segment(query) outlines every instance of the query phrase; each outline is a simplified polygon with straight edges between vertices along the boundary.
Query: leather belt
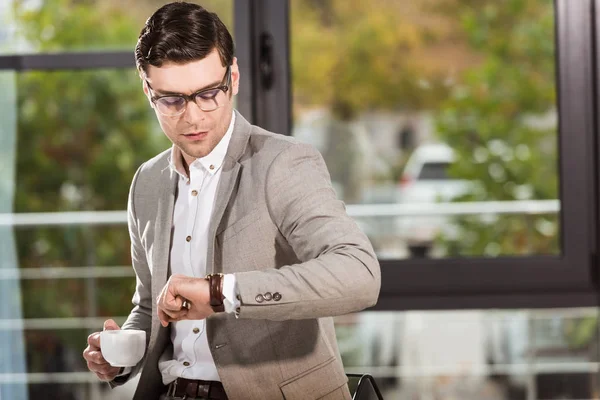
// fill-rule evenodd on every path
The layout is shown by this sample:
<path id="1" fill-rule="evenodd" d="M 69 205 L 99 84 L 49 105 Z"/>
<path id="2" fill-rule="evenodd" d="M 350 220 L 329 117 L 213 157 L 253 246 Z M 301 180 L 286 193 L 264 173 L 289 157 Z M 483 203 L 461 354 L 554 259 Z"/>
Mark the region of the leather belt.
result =
<path id="1" fill-rule="evenodd" d="M 194 380 L 182 378 L 178 378 L 167 386 L 167 396 L 184 399 L 192 399 L 199 398 L 219 400 L 227 400 L 228 398 L 221 382 L 215 381 Z"/>

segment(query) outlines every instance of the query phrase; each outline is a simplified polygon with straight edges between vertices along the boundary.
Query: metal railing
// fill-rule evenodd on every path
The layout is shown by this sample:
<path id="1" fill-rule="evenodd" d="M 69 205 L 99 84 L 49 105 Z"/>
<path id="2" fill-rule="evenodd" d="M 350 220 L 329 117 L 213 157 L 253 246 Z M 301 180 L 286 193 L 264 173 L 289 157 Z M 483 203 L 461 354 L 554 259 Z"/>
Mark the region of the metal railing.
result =
<path id="1" fill-rule="evenodd" d="M 560 212 L 560 200 L 530 200 L 528 201 L 507 201 L 418 204 L 354 204 L 346 206 L 347 213 L 353 218 L 408 217 L 466 215 L 538 215 L 551 214 Z M 91 225 L 122 225 L 127 223 L 127 211 L 86 211 L 84 212 L 63 212 L 0 214 L 0 225 L 14 228 L 25 227 Z M 87 266 L 85 267 L 55 267 L 0 269 L 0 280 L 71 279 L 81 279 L 134 277 L 133 269 L 129 266 Z M 103 325 L 104 317 L 74 317 L 72 318 L 35 318 L 14 320 L 10 319 L 0 320 L 0 330 L 42 330 L 77 329 L 94 330 Z M 552 372 L 558 368 L 563 371 L 596 373 L 600 371 L 600 362 L 573 362 L 554 365 L 549 363 L 531 364 L 513 364 L 485 366 L 487 373 L 516 374 Z M 87 372 L 63 372 L 61 373 L 38 373 L 0 374 L 0 384 L 31 383 L 96 383 L 98 378 Z M 372 366 L 355 368 L 358 373 L 367 368 L 374 377 L 396 377 L 405 378 L 427 376 L 434 374 L 454 375 L 464 373 L 463 369 L 444 366 L 419 367 L 415 368 L 383 367 Z M 574 318 L 572 312 L 583 317 L 598 314 L 593 310 L 548 310 L 548 317 L 556 318 L 558 313 L 566 312 L 570 318 Z M 115 321 L 120 324 L 125 321 L 126 317 L 114 317 Z M 348 373 L 353 372 L 354 368 L 347 368 Z M 542 318 L 547 314 L 540 310 Z"/>
<path id="2" fill-rule="evenodd" d="M 401 204 L 397 203 L 387 204 L 352 204 L 346 206 L 348 215 L 355 218 L 372 217 L 403 217 L 493 214 L 498 215 L 515 214 L 538 215 L 543 214 L 556 213 L 560 211 L 560 200 L 527 200 L 525 201 L 499 201 L 471 202 L 412 204 Z M 15 226 L 84 225 L 99 225 L 122 224 L 127 223 L 127 211 L 86 211 L 84 212 L 60 212 L 36 213 L 0 214 L 0 226 Z"/>

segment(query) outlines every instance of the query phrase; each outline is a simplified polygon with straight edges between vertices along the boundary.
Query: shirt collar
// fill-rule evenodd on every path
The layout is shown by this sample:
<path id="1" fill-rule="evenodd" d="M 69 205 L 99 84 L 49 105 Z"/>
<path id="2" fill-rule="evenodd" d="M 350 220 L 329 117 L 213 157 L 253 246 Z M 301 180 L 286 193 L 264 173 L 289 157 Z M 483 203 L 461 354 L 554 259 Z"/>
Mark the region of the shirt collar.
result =
<path id="1" fill-rule="evenodd" d="M 209 154 L 204 157 L 198 158 L 192 163 L 189 165 L 190 169 L 198 168 L 202 168 L 210 174 L 215 174 L 221 167 L 227 152 L 228 146 L 232 136 L 236 116 L 234 111 L 229 126 L 225 134 L 214 149 Z M 181 149 L 174 144 L 171 149 L 171 154 L 168 158 L 169 167 L 187 181 L 188 177 L 183 164 L 183 159 Z"/>

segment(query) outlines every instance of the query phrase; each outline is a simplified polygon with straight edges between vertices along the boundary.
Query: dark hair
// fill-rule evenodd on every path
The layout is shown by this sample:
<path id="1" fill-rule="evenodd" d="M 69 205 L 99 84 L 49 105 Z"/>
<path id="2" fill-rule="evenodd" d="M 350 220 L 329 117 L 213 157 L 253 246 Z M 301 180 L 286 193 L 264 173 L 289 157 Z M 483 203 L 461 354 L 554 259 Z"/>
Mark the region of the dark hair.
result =
<path id="1" fill-rule="evenodd" d="M 139 71 L 147 72 L 147 65 L 159 67 L 167 62 L 184 63 L 202 59 L 216 48 L 219 54 L 223 66 L 230 66 L 233 60 L 234 50 L 233 39 L 226 27 L 215 13 L 211 13 L 199 5 L 183 2 L 174 2 L 159 8 L 147 21 L 139 36 L 135 51 L 136 65 Z"/>

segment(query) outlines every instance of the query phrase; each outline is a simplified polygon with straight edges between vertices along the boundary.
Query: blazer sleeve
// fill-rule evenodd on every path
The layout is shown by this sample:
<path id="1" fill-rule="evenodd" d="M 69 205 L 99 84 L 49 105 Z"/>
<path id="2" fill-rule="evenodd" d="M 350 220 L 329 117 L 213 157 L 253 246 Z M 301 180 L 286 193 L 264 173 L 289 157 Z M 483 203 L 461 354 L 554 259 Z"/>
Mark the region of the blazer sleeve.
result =
<path id="1" fill-rule="evenodd" d="M 140 228 L 135 210 L 135 187 L 143 167 L 143 164 L 135 174 L 130 189 L 127 208 L 128 226 L 131 244 L 131 253 L 132 265 L 136 275 L 136 289 L 132 299 L 133 307 L 126 321 L 121 328 L 124 329 L 132 329 L 145 330 L 147 345 L 149 341 L 152 317 L 151 276 L 146 256 L 145 250 L 142 244 Z M 144 359 L 134 366 L 129 374 L 117 377 L 109 383 L 111 387 L 119 386 L 125 383 L 139 372 L 143 363 Z"/>
<path id="2" fill-rule="evenodd" d="M 343 203 L 336 198 L 325 163 L 320 153 L 310 145 L 297 143 L 289 146 L 276 157 L 268 169 L 265 186 L 267 207 L 272 219 L 295 253 L 300 263 L 277 268 L 236 273 L 237 287 L 241 302 L 238 318 L 257 318 L 275 320 L 301 319 L 340 315 L 358 311 L 376 304 L 380 288 L 380 267 L 373 249 L 367 237 L 347 214 Z M 256 300 L 257 293 L 277 293 L 277 301 L 260 302 Z"/>

